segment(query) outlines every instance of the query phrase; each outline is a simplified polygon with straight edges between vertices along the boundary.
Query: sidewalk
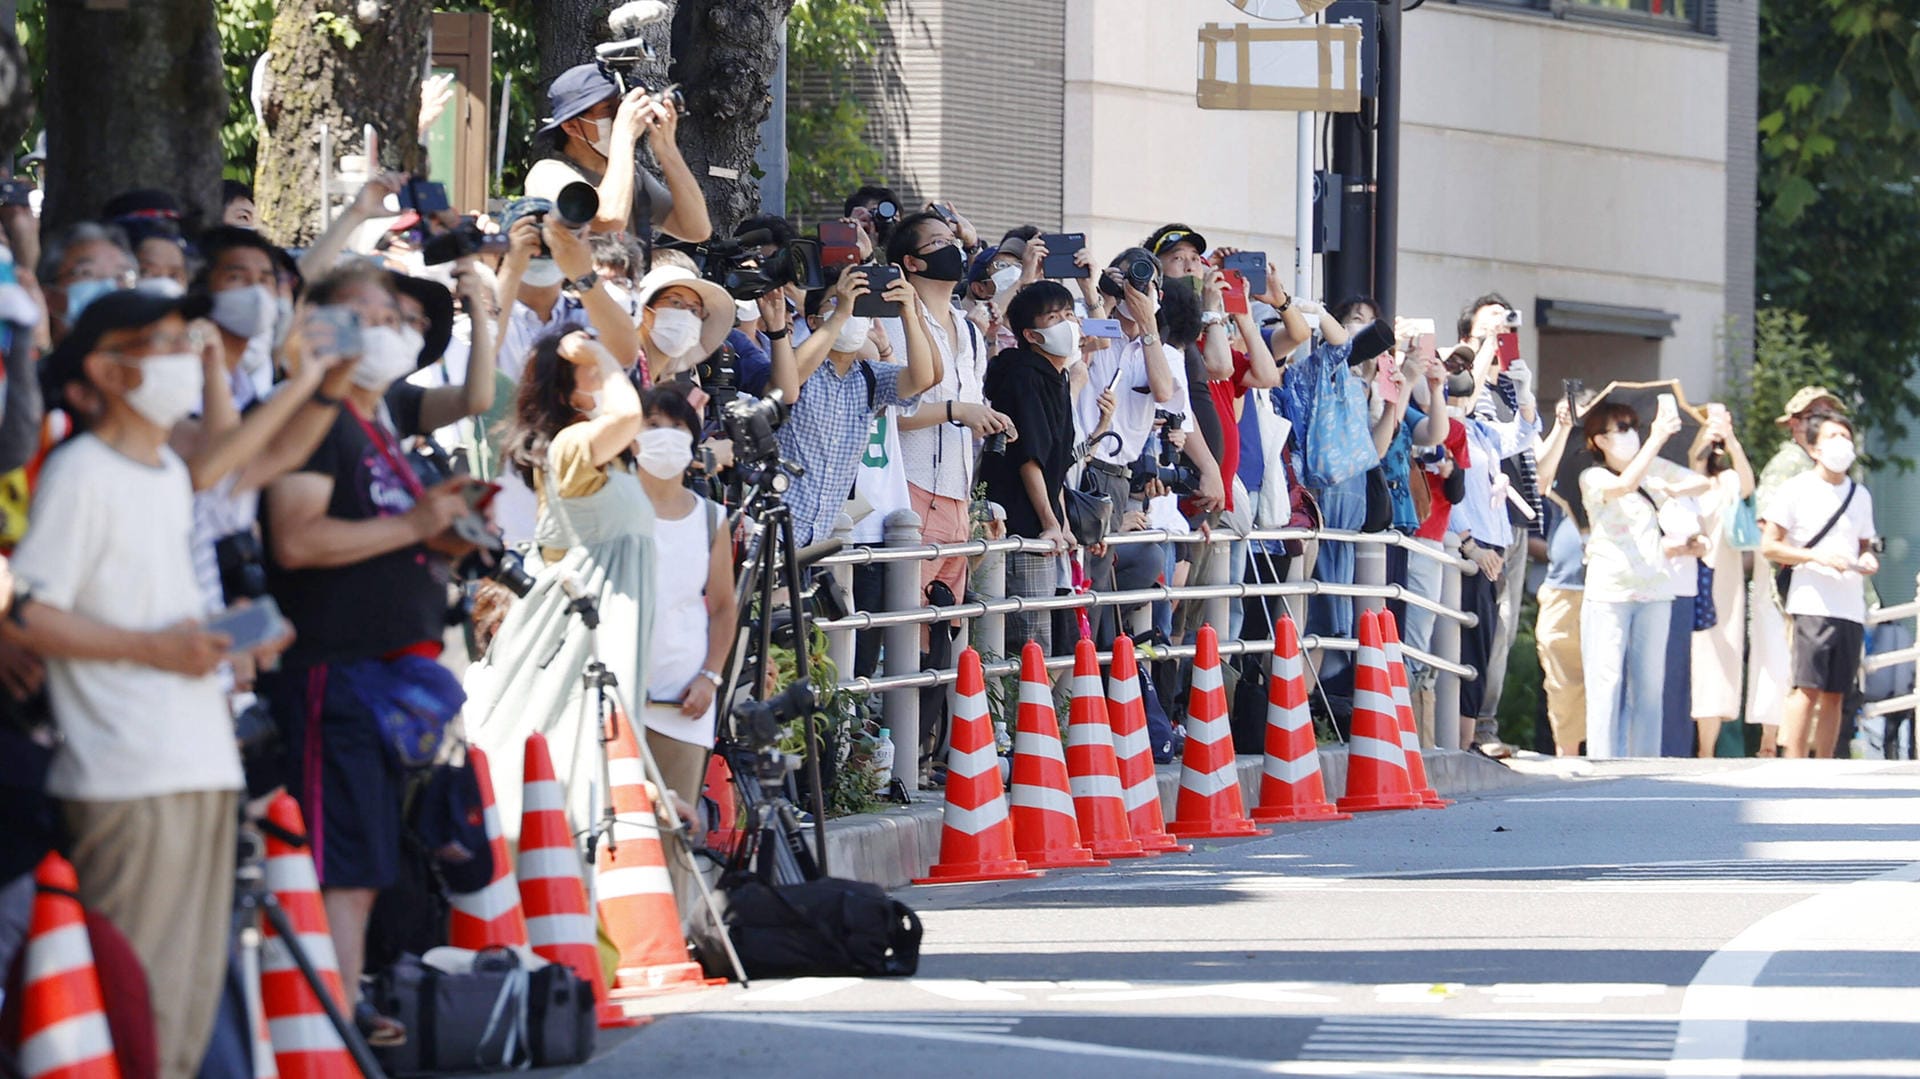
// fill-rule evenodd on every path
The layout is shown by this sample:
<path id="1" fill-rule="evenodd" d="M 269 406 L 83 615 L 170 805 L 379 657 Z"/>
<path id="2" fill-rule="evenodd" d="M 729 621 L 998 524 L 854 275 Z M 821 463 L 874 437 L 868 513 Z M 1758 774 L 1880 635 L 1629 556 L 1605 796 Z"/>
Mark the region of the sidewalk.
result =
<path id="1" fill-rule="evenodd" d="M 827 829 L 829 869 L 834 876 L 868 881 L 892 889 L 925 875 L 938 856 L 943 803 L 938 792 L 920 792 L 916 804 L 831 820 Z M 1430 782 L 1441 795 L 1456 798 L 1558 780 L 1558 776 L 1540 770 L 1517 771 L 1477 754 L 1430 748 L 1423 754 Z M 1320 749 L 1321 767 L 1329 799 L 1345 793 L 1347 747 L 1333 746 Z M 1249 808 L 1256 804 L 1263 758 L 1245 754 L 1238 759 L 1243 795 Z M 1161 801 L 1169 817 L 1178 795 L 1179 764 L 1158 766 Z"/>

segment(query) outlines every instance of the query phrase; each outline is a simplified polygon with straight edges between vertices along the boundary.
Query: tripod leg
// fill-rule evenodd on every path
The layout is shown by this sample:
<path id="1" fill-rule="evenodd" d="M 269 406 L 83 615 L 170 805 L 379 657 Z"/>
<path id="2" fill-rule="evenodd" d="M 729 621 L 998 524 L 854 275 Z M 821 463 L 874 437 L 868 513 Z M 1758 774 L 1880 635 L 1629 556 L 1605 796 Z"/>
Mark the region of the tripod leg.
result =
<path id="1" fill-rule="evenodd" d="M 779 533 L 785 560 L 785 573 L 795 632 L 796 671 L 802 679 L 808 678 L 811 670 L 809 652 L 810 629 L 806 615 L 797 549 L 790 512 L 783 504 L 778 517 Z M 803 718 L 805 737 L 805 761 L 812 793 L 815 840 L 815 859 L 821 876 L 827 875 L 829 862 L 825 827 L 826 813 L 823 787 L 818 758 L 814 711 L 810 709 Z M 836 687 L 824 687 L 830 694 Z"/>
<path id="2" fill-rule="evenodd" d="M 330 1022 L 343 1041 L 365 1079 L 385 1079 L 385 1075 L 367 1043 L 353 1023 L 341 1012 L 340 1005 L 322 983 L 317 970 L 301 945 L 288 916 L 270 892 L 259 898 L 260 908 L 288 951 L 306 982 L 320 1002 Z"/>

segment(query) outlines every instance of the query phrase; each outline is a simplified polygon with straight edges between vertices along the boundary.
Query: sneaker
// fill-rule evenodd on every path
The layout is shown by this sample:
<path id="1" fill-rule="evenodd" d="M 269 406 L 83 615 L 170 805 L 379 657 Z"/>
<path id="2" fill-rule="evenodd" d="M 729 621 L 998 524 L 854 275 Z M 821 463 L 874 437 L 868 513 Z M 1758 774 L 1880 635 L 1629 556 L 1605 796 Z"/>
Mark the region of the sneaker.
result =
<path id="1" fill-rule="evenodd" d="M 1494 760 L 1505 760 L 1514 756 L 1515 752 L 1514 748 L 1497 738 L 1491 740 L 1477 743 L 1472 747 L 1473 751 Z"/>

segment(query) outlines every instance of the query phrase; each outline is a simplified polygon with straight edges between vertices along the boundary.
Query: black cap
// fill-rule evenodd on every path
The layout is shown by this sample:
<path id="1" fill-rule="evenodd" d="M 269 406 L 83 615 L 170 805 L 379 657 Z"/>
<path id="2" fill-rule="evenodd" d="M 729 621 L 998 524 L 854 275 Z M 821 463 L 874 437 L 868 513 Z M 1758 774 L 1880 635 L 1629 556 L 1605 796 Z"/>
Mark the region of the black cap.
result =
<path id="1" fill-rule="evenodd" d="M 145 327 L 176 313 L 189 320 L 204 317 L 210 309 L 212 299 L 204 294 L 189 294 L 175 298 L 140 289 L 124 289 L 107 294 L 87 306 L 65 338 L 42 361 L 40 374 L 44 396 L 50 408 L 63 403 L 62 389 L 66 384 L 83 378 L 82 364 L 86 356 L 94 351 L 103 336 L 115 331 Z"/>
<path id="2" fill-rule="evenodd" d="M 601 101 L 618 94 L 618 89 L 609 77 L 595 63 L 586 63 L 569 68 L 554 79 L 548 90 L 548 116 L 538 133 L 542 134 L 558 129 L 562 123 L 585 112 Z"/>
<path id="3" fill-rule="evenodd" d="M 1193 245 L 1198 253 L 1204 255 L 1208 249 L 1207 242 L 1203 236 L 1184 224 L 1175 223 L 1163 226 L 1152 235 L 1145 246 L 1157 257 L 1163 257 L 1172 246 L 1183 242 Z"/>
<path id="4" fill-rule="evenodd" d="M 451 291 L 436 282 L 389 270 L 392 283 L 397 290 L 420 304 L 429 320 L 429 327 L 424 336 L 424 344 L 417 360 L 417 366 L 423 367 L 440 359 L 451 341 L 455 311 L 454 300 Z"/>

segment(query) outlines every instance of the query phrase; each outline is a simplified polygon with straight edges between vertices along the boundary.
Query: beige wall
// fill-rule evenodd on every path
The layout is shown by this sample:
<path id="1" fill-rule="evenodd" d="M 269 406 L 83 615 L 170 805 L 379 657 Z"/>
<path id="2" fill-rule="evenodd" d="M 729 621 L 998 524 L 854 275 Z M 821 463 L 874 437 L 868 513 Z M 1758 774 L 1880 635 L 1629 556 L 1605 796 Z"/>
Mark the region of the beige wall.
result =
<path id="1" fill-rule="evenodd" d="M 1402 150 L 1400 313 L 1431 315 L 1448 325 L 1464 300 L 1496 288 L 1532 317 L 1536 297 L 1655 308 L 1679 314 L 1675 336 L 1657 345 L 1661 373 L 1684 378 L 1698 401 L 1709 396 L 1724 305 L 1727 54 L 1719 42 L 1431 2 L 1406 17 Z M 1185 220 L 1215 243 L 1266 248 L 1280 267 L 1292 265 L 1295 114 L 1201 111 L 1193 104 L 1197 28 L 1208 22 L 1234 22 L 1239 13 L 1222 0 L 1066 0 L 1063 204 L 1067 228 L 1086 232 L 1101 259 L 1167 220 Z M 1530 326 L 1524 340 L 1546 380 L 1571 376 L 1602 383 L 1614 367 L 1644 373 L 1648 344 L 1593 335 L 1563 340 L 1565 359 L 1541 349 Z"/>

